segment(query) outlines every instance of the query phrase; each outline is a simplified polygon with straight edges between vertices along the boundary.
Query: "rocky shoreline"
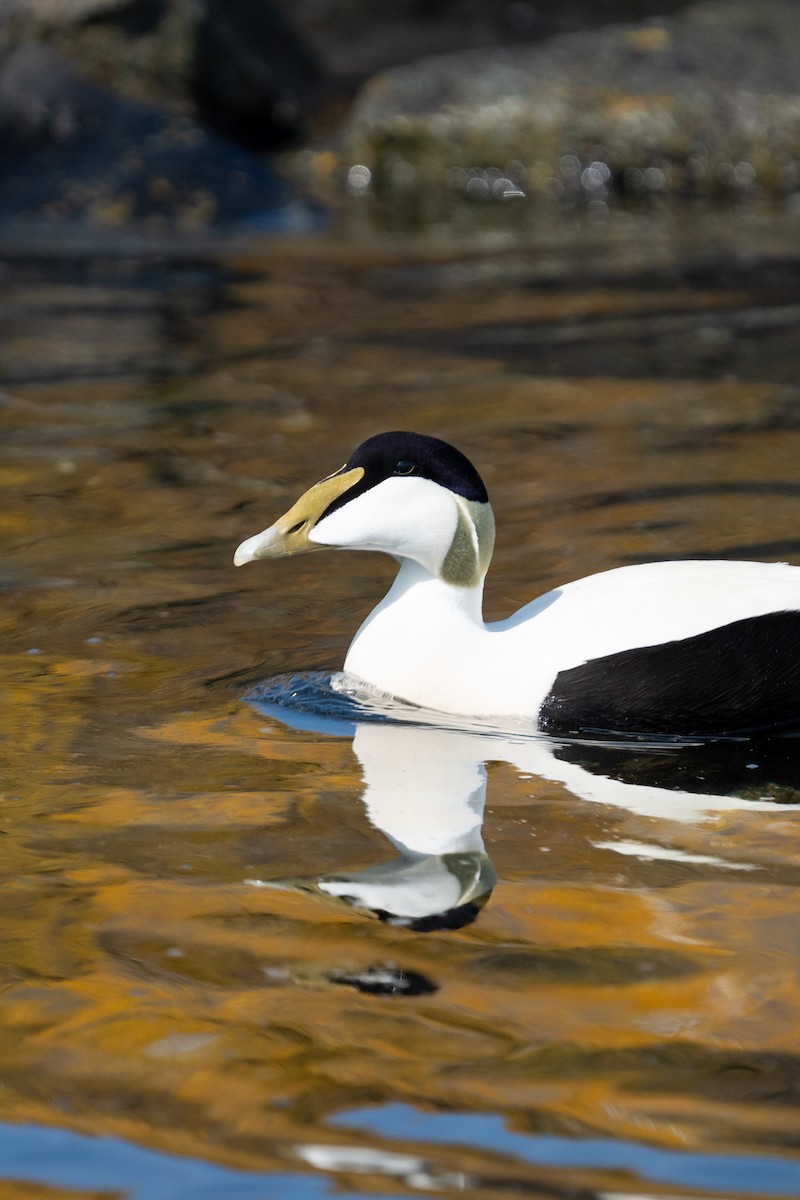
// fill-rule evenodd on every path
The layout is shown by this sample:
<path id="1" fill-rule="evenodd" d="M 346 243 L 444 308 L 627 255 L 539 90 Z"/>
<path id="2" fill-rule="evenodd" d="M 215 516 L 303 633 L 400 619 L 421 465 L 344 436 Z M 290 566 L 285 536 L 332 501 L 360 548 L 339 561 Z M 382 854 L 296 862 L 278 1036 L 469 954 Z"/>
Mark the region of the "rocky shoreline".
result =
<path id="1" fill-rule="evenodd" d="M 107 229 L 176 237 L 229 230 L 315 230 L 326 207 L 351 213 L 347 219 L 418 232 L 448 222 L 459 211 L 515 229 L 550 213 L 604 215 L 619 205 L 652 212 L 666 205 L 776 206 L 797 212 L 800 189 L 800 14 L 792 0 L 708 0 L 677 12 L 673 3 L 660 6 L 668 15 L 554 33 L 523 4 L 504 8 L 502 28 L 494 5 L 472 5 L 472 25 L 457 34 L 457 5 L 433 5 L 429 19 L 434 49 L 455 48 L 379 70 L 391 54 L 379 35 L 408 21 L 395 53 L 408 56 L 421 41 L 419 11 L 328 4 L 325 25 L 312 5 L 251 4 L 236 0 L 9 0 L 0 9 L 0 230 Z M 362 19 L 363 47 L 347 56 L 346 43 L 356 9 Z M 351 98 L 357 74 L 370 76 Z M 556 7 L 542 6 L 557 30 Z M 608 11 L 624 17 L 622 0 Z"/>

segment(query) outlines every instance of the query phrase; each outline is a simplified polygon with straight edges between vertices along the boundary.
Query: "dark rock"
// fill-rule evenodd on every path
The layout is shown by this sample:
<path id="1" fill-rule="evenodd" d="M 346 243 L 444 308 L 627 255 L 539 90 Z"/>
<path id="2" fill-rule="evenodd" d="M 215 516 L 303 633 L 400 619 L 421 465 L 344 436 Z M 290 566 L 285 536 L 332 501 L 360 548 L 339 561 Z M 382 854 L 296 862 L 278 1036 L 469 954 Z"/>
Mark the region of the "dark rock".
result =
<path id="1" fill-rule="evenodd" d="M 198 29 L 191 74 L 191 88 L 199 114 L 211 127 L 255 149 L 262 149 L 291 142 L 307 131 L 307 124 L 322 95 L 322 76 L 316 60 L 277 10 L 265 3 L 252 4 L 252 0 L 206 0 L 205 13 Z"/>
<path id="2" fill-rule="evenodd" d="M 52 50 L 42 46 L 26 46 L 11 54 L 0 67 L 0 224 L 70 222 L 138 228 L 157 233 L 173 229 L 196 230 L 250 219 L 283 226 L 312 216 L 266 162 L 192 122 L 189 118 L 119 96 L 84 80 Z"/>
<path id="3" fill-rule="evenodd" d="M 346 89 L 359 85 L 376 73 L 423 57 L 458 50 L 497 47 L 627 20 L 642 20 L 652 16 L 663 16 L 686 6 L 687 0 L 552 0 L 362 0 L 273 0 L 274 5 L 286 13 L 315 51 L 327 76 Z"/>
<path id="4" fill-rule="evenodd" d="M 168 10 L 167 0 L 114 0 L 113 5 L 102 5 L 88 18 L 89 22 L 108 21 L 130 37 L 138 37 L 155 33 L 166 15 Z"/>

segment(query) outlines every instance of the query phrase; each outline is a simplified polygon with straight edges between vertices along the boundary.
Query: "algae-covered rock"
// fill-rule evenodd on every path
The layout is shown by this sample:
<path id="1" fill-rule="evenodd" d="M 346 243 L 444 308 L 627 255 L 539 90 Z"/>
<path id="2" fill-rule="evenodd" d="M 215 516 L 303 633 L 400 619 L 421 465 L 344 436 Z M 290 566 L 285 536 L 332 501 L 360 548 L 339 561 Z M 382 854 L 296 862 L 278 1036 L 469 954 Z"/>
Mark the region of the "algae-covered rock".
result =
<path id="1" fill-rule="evenodd" d="M 390 207 L 411 209 L 433 221 L 457 195 L 468 200 L 532 201 L 602 206 L 621 196 L 682 198 L 781 197 L 797 190 L 800 173 L 800 11 L 793 0 L 762 0 L 756 5 L 714 1 L 691 8 L 685 15 L 634 26 L 619 25 L 555 37 L 541 44 L 428 58 L 376 77 L 363 89 L 345 133 L 349 191 L 373 191 Z"/>

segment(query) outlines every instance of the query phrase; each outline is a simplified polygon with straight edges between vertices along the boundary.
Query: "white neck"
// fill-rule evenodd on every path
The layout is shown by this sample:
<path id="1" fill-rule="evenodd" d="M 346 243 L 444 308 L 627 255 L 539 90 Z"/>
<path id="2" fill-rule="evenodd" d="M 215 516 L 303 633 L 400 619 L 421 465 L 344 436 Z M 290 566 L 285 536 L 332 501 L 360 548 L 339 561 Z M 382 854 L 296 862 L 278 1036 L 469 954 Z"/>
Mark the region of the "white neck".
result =
<path id="1" fill-rule="evenodd" d="M 482 620 L 483 577 L 475 585 L 466 587 L 446 583 L 415 562 L 402 559 L 401 568 L 389 592 L 359 629 L 348 652 L 344 666 L 347 673 L 386 693 L 415 704 L 444 711 L 452 711 L 453 688 L 460 690 L 467 704 L 465 711 L 474 711 L 474 690 L 482 671 L 474 671 L 475 663 L 484 659 L 484 643 L 490 637 Z"/>
<path id="2" fill-rule="evenodd" d="M 387 595 L 371 616 L 375 615 L 387 605 L 395 603 L 406 597 L 413 598 L 415 603 L 424 604 L 434 620 L 440 608 L 449 620 L 456 614 L 483 628 L 482 605 L 485 576 L 480 577 L 477 583 L 471 586 L 454 585 L 445 581 L 413 560 L 403 559 L 400 563 L 400 569 Z"/>

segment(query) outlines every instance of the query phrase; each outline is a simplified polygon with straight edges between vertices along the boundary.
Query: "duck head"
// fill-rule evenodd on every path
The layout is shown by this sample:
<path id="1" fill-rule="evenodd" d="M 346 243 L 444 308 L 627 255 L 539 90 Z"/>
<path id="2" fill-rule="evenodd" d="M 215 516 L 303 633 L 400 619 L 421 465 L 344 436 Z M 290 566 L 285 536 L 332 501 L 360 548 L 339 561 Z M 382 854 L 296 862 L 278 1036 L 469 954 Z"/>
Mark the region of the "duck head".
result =
<path id="1" fill-rule="evenodd" d="M 281 557 L 325 547 L 383 551 L 402 561 L 413 560 L 434 576 L 457 587 L 473 587 L 481 582 L 488 567 L 494 544 L 494 521 L 486 489 L 477 471 L 462 453 L 442 440 L 410 432 L 390 432 L 377 435 L 360 444 L 341 469 L 314 485 L 272 526 L 240 544 L 233 559 L 237 566 L 259 559 Z"/>

